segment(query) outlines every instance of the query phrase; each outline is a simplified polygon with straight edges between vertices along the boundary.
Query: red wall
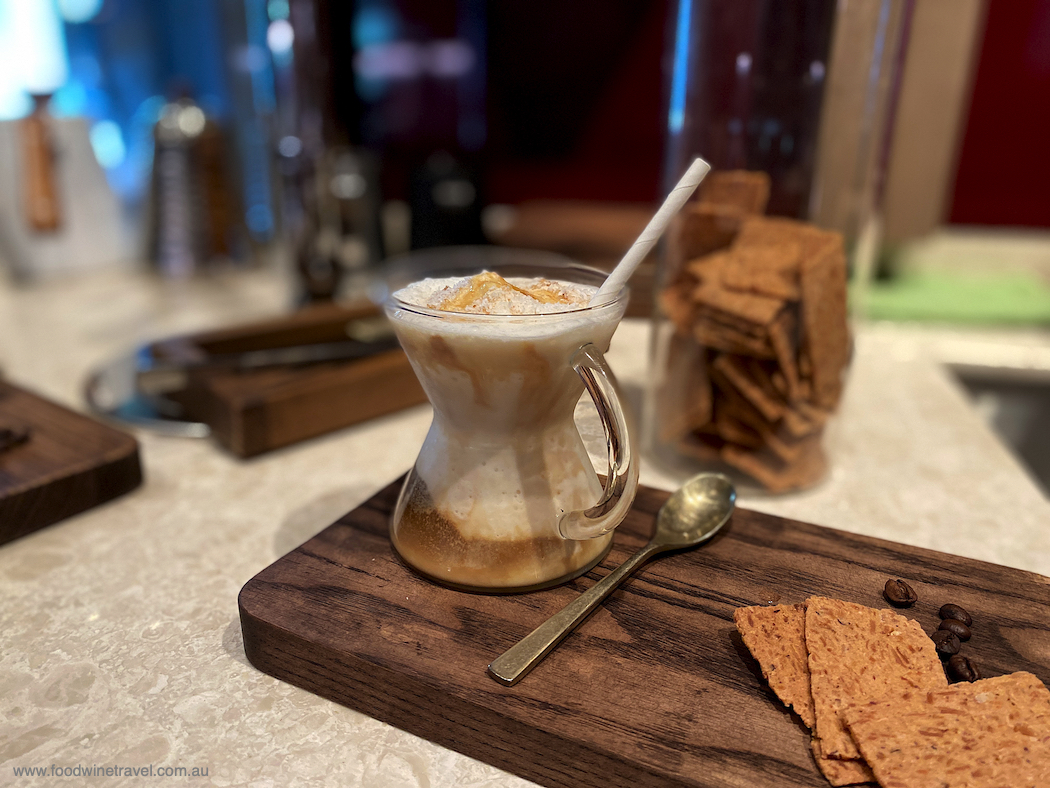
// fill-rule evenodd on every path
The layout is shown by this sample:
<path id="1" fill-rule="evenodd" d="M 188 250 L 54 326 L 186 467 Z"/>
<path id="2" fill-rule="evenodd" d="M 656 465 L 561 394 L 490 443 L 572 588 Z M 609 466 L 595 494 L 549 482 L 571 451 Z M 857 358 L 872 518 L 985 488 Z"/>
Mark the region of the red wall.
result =
<path id="1" fill-rule="evenodd" d="M 990 0 L 986 27 L 957 173 L 949 221 L 959 224 L 1004 225 L 1050 227 L 1050 0 Z"/>

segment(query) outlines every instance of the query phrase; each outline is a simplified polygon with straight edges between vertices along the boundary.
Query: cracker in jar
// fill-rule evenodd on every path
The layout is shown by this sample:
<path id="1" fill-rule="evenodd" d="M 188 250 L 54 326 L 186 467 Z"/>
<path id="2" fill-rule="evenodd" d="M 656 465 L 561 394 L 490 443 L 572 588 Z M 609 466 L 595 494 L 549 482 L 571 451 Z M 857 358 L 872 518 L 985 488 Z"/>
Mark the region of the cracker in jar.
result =
<path id="1" fill-rule="evenodd" d="M 789 402 L 796 402 L 801 396 L 799 368 L 797 362 L 795 337 L 797 320 L 793 309 L 784 309 L 769 327 L 769 342 L 780 369 L 784 381 L 785 395 Z"/>
<path id="2" fill-rule="evenodd" d="M 716 411 L 720 409 L 749 427 L 760 435 L 765 445 L 783 460 L 790 461 L 796 458 L 803 448 L 800 442 L 791 441 L 789 436 L 780 437 L 780 419 L 770 419 L 738 388 L 733 379 L 725 374 L 726 364 L 711 363 L 709 373 L 715 394 Z"/>
<path id="3" fill-rule="evenodd" d="M 786 411 L 781 423 L 786 433 L 795 439 L 803 438 L 814 434 L 823 429 L 827 416 L 821 411 L 808 407 L 806 403 L 800 402 Z"/>
<path id="4" fill-rule="evenodd" d="M 661 307 L 679 334 L 690 335 L 695 319 L 696 309 L 691 294 L 695 286 L 695 281 L 691 278 L 682 278 L 677 282 L 663 289 L 658 296 Z"/>
<path id="5" fill-rule="evenodd" d="M 720 461 L 722 447 L 725 443 L 719 436 L 699 431 L 695 431 L 682 437 L 676 444 L 676 448 L 684 455 L 705 463 L 712 463 Z"/>
<path id="6" fill-rule="evenodd" d="M 785 403 L 770 390 L 766 390 L 756 376 L 753 365 L 749 364 L 750 359 L 731 354 L 721 353 L 714 360 L 712 364 L 737 390 L 752 405 L 771 423 L 778 421 L 785 414 Z"/>
<path id="7" fill-rule="evenodd" d="M 698 285 L 704 285 L 710 287 L 720 287 L 723 273 L 727 266 L 731 264 L 731 255 L 726 251 L 719 251 L 695 258 L 686 263 L 685 268 L 689 275 L 693 277 Z"/>
<path id="8" fill-rule="evenodd" d="M 847 312 L 846 263 L 841 236 L 828 233 L 822 244 L 803 260 L 801 272 L 803 342 L 811 368 L 814 403 L 825 408 L 835 408 L 841 395 L 843 371 L 848 361 L 849 347 Z"/>
<path id="9" fill-rule="evenodd" d="M 674 238 L 677 253 L 684 259 L 692 259 L 729 247 L 736 236 L 747 214 L 739 208 L 732 206 L 724 206 L 706 202 L 693 202 L 687 204 L 681 211 L 678 223 L 678 230 Z"/>
<path id="10" fill-rule="evenodd" d="M 719 436 L 725 441 L 736 445 L 754 449 L 764 445 L 764 439 L 757 431 L 740 421 L 723 407 L 716 411 L 714 422 L 714 426 Z"/>
<path id="11" fill-rule="evenodd" d="M 718 205 L 735 207 L 746 214 L 763 214 L 769 199 L 771 182 L 767 173 L 759 171 L 731 170 L 717 170 L 709 173 L 700 185 L 699 194 L 700 201 Z"/>
<path id="12" fill-rule="evenodd" d="M 800 298 L 799 269 L 801 254 L 801 245 L 796 241 L 788 240 L 783 243 L 775 245 L 752 246 L 734 245 L 731 250 L 733 264 L 726 267 L 722 277 L 723 285 L 729 289 L 759 294 L 790 301 L 796 301 Z"/>
<path id="13" fill-rule="evenodd" d="M 774 352 L 767 335 L 758 335 L 743 331 L 735 325 L 723 321 L 720 316 L 698 310 L 698 318 L 692 329 L 693 338 L 702 345 L 711 349 L 769 359 L 774 358 Z"/>
<path id="14" fill-rule="evenodd" d="M 801 440 L 797 457 L 788 463 L 769 450 L 753 451 L 729 444 L 722 448 L 721 457 L 726 463 L 758 480 L 765 488 L 772 492 L 784 492 L 810 486 L 823 478 L 827 471 L 827 461 L 818 434 Z"/>
<path id="15" fill-rule="evenodd" d="M 697 304 L 706 307 L 709 312 L 724 315 L 730 320 L 734 320 L 760 327 L 769 326 L 779 314 L 783 306 L 783 300 L 754 293 L 746 293 L 728 290 L 721 286 L 701 282 L 693 292 L 692 297 Z"/>
<path id="16" fill-rule="evenodd" d="M 691 338 L 673 334 L 668 339 L 667 360 L 664 366 L 666 378 L 661 381 L 657 389 L 661 416 L 661 438 L 666 441 L 673 441 L 711 421 L 712 415 L 712 396 L 711 385 L 707 370 L 706 351 Z"/>
<path id="17" fill-rule="evenodd" d="M 781 389 L 773 382 L 773 374 L 779 371 L 779 365 L 772 361 L 750 358 L 745 360 L 748 373 L 755 385 L 762 391 L 764 396 L 782 405 L 786 411 L 788 407 L 786 388 Z"/>

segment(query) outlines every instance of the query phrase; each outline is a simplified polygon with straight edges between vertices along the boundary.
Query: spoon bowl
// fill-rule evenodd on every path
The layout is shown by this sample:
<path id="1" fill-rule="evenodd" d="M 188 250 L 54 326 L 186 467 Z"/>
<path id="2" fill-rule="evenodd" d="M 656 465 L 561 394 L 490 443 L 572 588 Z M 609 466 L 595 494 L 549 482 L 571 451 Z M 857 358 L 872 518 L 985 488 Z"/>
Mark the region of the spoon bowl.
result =
<path id="1" fill-rule="evenodd" d="M 667 500 L 658 512 L 655 533 L 646 546 L 496 659 L 488 667 L 489 675 L 501 684 L 512 686 L 529 672 L 599 605 L 602 600 L 636 569 L 652 557 L 662 552 L 693 547 L 709 539 L 722 528 L 729 519 L 735 506 L 736 492 L 730 480 L 725 475 L 709 473 L 692 477 Z"/>
<path id="2" fill-rule="evenodd" d="M 732 514 L 736 498 L 736 491 L 731 481 L 725 475 L 709 473 L 692 477 L 667 500 L 658 513 L 655 532 L 652 541 L 661 543 L 669 549 L 692 547 L 710 538 L 722 528 Z"/>

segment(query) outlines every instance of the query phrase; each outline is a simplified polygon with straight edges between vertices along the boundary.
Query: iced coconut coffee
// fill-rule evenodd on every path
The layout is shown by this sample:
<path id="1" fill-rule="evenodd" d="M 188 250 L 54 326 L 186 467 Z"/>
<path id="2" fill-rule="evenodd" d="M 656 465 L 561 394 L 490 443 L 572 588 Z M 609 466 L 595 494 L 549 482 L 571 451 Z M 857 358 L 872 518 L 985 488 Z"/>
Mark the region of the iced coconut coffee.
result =
<path id="1" fill-rule="evenodd" d="M 433 424 L 399 498 L 391 530 L 394 547 L 407 563 L 430 578 L 458 587 L 494 591 L 532 588 L 560 582 L 585 572 L 606 553 L 616 522 L 596 525 L 589 539 L 563 537 L 566 514 L 585 512 L 595 519 L 621 517 L 633 496 L 638 462 L 632 463 L 631 478 L 595 509 L 604 492 L 572 417 L 584 385 L 572 362 L 588 344 L 605 351 L 627 303 L 625 294 L 601 306 L 587 307 L 596 287 L 553 278 L 516 278 L 485 271 L 475 276 L 425 279 L 395 292 L 386 309 L 411 363 L 434 408 Z"/>

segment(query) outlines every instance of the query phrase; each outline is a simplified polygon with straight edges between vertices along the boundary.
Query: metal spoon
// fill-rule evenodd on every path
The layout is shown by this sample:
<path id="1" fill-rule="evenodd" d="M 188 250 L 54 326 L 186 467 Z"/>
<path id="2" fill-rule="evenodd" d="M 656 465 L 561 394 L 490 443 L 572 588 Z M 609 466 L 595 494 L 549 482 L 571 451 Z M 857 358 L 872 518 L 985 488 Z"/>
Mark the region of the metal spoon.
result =
<path id="1" fill-rule="evenodd" d="M 728 520 L 734 508 L 736 496 L 735 488 L 728 478 L 720 474 L 699 474 L 689 480 L 667 500 L 658 513 L 655 533 L 649 543 L 616 569 L 488 665 L 488 672 L 493 679 L 507 686 L 513 686 L 530 671 L 594 610 L 613 590 L 635 570 L 655 555 L 670 550 L 679 550 L 696 546 L 713 536 Z"/>

